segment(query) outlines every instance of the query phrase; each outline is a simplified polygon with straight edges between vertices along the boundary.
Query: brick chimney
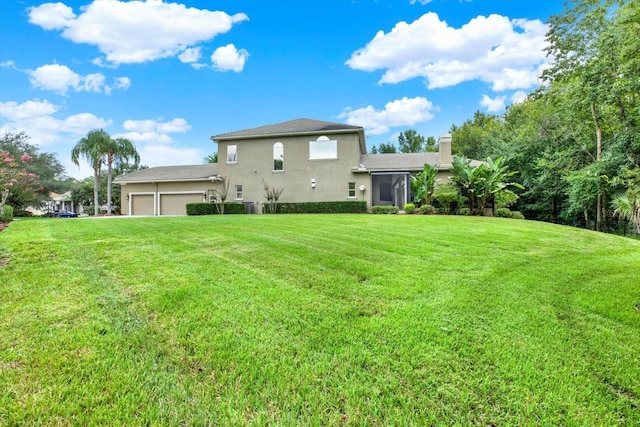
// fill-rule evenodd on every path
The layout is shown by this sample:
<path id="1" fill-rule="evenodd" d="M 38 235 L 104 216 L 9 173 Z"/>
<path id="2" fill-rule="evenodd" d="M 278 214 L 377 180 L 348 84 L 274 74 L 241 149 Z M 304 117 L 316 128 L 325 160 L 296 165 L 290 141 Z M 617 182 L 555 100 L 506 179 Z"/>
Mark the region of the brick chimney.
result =
<path id="1" fill-rule="evenodd" d="M 440 135 L 437 141 L 439 149 L 439 164 L 440 168 L 452 167 L 452 152 L 451 148 L 452 138 L 451 134 L 444 134 Z"/>

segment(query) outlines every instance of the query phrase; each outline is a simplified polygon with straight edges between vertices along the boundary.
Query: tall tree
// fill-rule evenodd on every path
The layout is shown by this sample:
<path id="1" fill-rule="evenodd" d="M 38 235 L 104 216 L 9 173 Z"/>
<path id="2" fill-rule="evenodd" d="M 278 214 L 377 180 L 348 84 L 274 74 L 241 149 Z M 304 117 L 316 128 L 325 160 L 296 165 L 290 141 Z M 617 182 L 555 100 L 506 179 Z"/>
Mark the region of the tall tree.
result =
<path id="1" fill-rule="evenodd" d="M 425 139 L 422 135 L 418 134 L 416 130 L 410 129 L 401 133 L 398 137 L 398 141 L 400 152 L 405 153 L 415 153 L 424 151 Z"/>
<path id="2" fill-rule="evenodd" d="M 116 165 L 123 163 L 128 163 L 129 160 L 133 160 L 133 166 L 137 167 L 140 161 L 140 157 L 134 145 L 127 138 L 120 138 L 112 139 L 110 136 L 108 141 L 104 147 L 103 154 L 105 156 L 107 167 L 107 214 L 111 216 L 112 210 L 112 189 L 113 167 Z"/>
<path id="3" fill-rule="evenodd" d="M 550 19 L 550 30 L 546 36 L 549 43 L 548 53 L 552 58 L 551 65 L 542 76 L 552 84 L 550 93 L 556 95 L 559 103 L 568 99 L 566 112 L 573 115 L 568 126 L 580 131 L 582 123 L 589 123 L 588 132 L 580 132 L 577 139 L 589 152 L 592 158 L 591 163 L 602 163 L 609 144 L 621 135 L 628 135 L 631 145 L 638 144 L 638 119 L 637 115 L 639 98 L 640 48 L 638 21 L 640 17 L 640 7 L 637 1 L 627 0 L 572 0 L 564 11 Z M 600 226 L 604 216 L 607 175 L 602 174 L 595 179 L 592 173 L 606 171 L 607 165 L 587 165 L 584 170 L 573 175 L 572 183 L 576 196 L 584 186 L 596 190 L 594 195 L 596 207 L 596 228 Z"/>
<path id="4" fill-rule="evenodd" d="M 431 136 L 429 136 L 426 141 L 425 146 L 425 152 L 437 152 L 438 150 L 438 146 L 435 137 Z"/>
<path id="5" fill-rule="evenodd" d="M 99 196 L 100 174 L 104 159 L 104 155 L 110 143 L 111 138 L 107 132 L 101 129 L 97 129 L 91 131 L 76 144 L 72 150 L 71 155 L 71 160 L 79 167 L 81 157 L 86 159 L 93 169 L 94 175 L 93 195 L 94 203 L 94 214 L 98 216 L 99 210 Z"/>
<path id="6" fill-rule="evenodd" d="M 498 155 L 493 148 L 492 144 L 500 130 L 501 121 L 499 116 L 487 114 L 480 111 L 475 111 L 473 119 L 467 120 L 460 126 L 452 125 L 450 129 L 454 143 L 453 148 L 455 154 L 464 156 L 471 159 L 480 159 L 494 155 Z"/>
<path id="7" fill-rule="evenodd" d="M 382 143 L 380 144 L 379 153 L 382 154 L 388 154 L 397 153 L 397 149 L 395 145 L 393 143 L 389 142 L 390 143 Z"/>

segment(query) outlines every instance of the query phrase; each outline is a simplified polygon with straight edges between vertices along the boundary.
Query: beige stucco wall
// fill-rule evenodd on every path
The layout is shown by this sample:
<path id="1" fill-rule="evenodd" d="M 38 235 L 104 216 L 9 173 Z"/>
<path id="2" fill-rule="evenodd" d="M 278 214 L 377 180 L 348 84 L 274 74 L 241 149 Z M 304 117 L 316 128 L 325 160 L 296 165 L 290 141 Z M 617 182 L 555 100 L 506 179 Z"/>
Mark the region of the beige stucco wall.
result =
<path id="1" fill-rule="evenodd" d="M 351 169 L 358 166 L 360 153 L 359 135 L 355 133 L 325 135 L 330 139 L 337 141 L 337 159 L 325 160 L 309 160 L 309 142 L 318 139 L 318 135 L 280 137 L 245 140 L 223 141 L 218 143 L 219 160 L 218 165 L 218 174 L 226 178 L 230 185 L 230 200 L 235 199 L 235 185 L 243 185 L 243 201 L 258 203 L 266 201 L 262 181 L 267 181 L 270 187 L 285 188 L 279 200 L 285 202 L 327 201 L 354 200 L 348 198 L 348 182 L 356 182 L 356 200 L 363 200 L 363 195 L 358 189 L 361 184 L 366 186 L 364 198 L 368 200 L 369 174 L 352 174 Z M 284 150 L 284 171 L 273 171 L 273 147 L 276 142 L 282 143 Z M 227 145 L 237 145 L 237 164 L 227 164 Z M 315 189 L 311 184 L 315 178 Z"/>
<path id="2" fill-rule="evenodd" d="M 121 197 L 121 215 L 129 215 L 130 210 L 130 194 L 140 194 L 153 193 L 156 198 L 156 203 L 158 203 L 161 194 L 178 194 L 199 192 L 203 194 L 202 201 L 206 201 L 210 190 L 220 188 L 220 184 L 209 181 L 191 181 L 187 182 L 170 182 L 148 183 L 141 183 L 120 185 Z"/>

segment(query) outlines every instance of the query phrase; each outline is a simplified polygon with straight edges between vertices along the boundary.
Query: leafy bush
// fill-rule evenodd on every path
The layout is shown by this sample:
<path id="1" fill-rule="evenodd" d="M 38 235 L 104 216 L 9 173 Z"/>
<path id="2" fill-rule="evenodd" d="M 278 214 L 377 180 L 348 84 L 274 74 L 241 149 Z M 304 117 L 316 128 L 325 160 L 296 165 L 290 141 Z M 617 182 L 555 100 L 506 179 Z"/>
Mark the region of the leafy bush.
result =
<path id="1" fill-rule="evenodd" d="M 494 216 L 499 217 L 517 219 L 525 219 L 523 214 L 519 211 L 511 211 L 510 209 L 506 208 L 499 208 L 494 211 Z"/>
<path id="2" fill-rule="evenodd" d="M 416 209 L 415 204 L 411 203 L 408 203 L 404 205 L 403 209 L 407 214 L 411 214 L 414 213 L 415 209 Z"/>
<path id="3" fill-rule="evenodd" d="M 433 205 L 427 204 L 420 206 L 417 211 L 421 214 L 435 214 L 436 212 L 436 210 Z"/>
<path id="4" fill-rule="evenodd" d="M 187 215 L 210 215 L 219 214 L 216 204 L 212 203 L 187 203 L 186 208 Z M 241 214 L 245 212 L 245 207 L 244 203 L 238 202 L 233 202 L 229 203 L 225 203 L 225 207 L 224 214 Z"/>
<path id="5" fill-rule="evenodd" d="M 14 218 L 23 217 L 33 217 L 33 216 L 32 212 L 22 209 L 14 209 L 13 216 Z"/>
<path id="6" fill-rule="evenodd" d="M 495 217 L 510 218 L 511 218 L 512 213 L 510 209 L 506 208 L 499 208 L 495 210 L 494 215 Z"/>
<path id="7" fill-rule="evenodd" d="M 365 201 L 331 201 L 329 202 L 301 202 L 293 203 L 281 202 L 277 204 L 277 213 L 367 213 L 367 205 Z"/>
<path id="8" fill-rule="evenodd" d="M 524 215 L 519 211 L 511 211 L 512 214 L 511 218 L 516 219 L 525 219 Z"/>
<path id="9" fill-rule="evenodd" d="M 399 210 L 398 211 L 398 207 L 394 206 L 387 205 L 385 206 L 372 206 L 371 209 L 371 213 L 374 214 L 397 214 Z"/>
<path id="10" fill-rule="evenodd" d="M 444 209 L 443 213 L 448 214 L 457 210 L 459 206 L 463 205 L 466 200 L 467 199 L 460 194 L 460 190 L 456 185 L 448 183 L 450 184 L 445 184 L 439 185 L 436 189 L 432 199 L 434 207 Z"/>
<path id="11" fill-rule="evenodd" d="M 2 212 L 0 212 L 0 222 L 10 222 L 13 218 L 13 207 L 8 205 L 5 205 Z"/>
<path id="12" fill-rule="evenodd" d="M 458 215 L 460 215 L 469 216 L 471 213 L 470 209 L 467 207 L 463 207 L 458 210 Z"/>

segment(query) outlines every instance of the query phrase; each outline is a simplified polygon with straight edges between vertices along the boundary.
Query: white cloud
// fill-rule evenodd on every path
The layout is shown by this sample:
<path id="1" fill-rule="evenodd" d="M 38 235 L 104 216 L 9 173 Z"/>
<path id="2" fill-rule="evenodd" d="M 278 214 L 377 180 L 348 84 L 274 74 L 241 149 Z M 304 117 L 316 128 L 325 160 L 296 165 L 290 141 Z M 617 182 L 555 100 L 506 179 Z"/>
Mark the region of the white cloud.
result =
<path id="1" fill-rule="evenodd" d="M 95 73 L 82 76 L 76 73 L 67 66 L 58 64 L 48 64 L 27 72 L 30 77 L 30 81 L 33 87 L 58 93 L 64 95 L 70 90 L 79 91 L 83 91 L 110 94 L 113 88 L 124 89 L 130 87 L 130 79 L 126 77 L 122 77 L 116 78 L 112 86 L 106 84 L 106 77 L 100 73 Z"/>
<path id="2" fill-rule="evenodd" d="M 434 12 L 428 12 L 412 23 L 400 22 L 387 34 L 380 30 L 365 47 L 354 52 L 346 64 L 352 68 L 364 71 L 386 70 L 379 82 L 392 84 L 417 77 L 424 77 L 429 89 L 453 86 L 465 81 L 479 80 L 492 84 L 492 90 L 525 89 L 535 85 L 540 68 L 546 64 L 545 51 L 547 26 L 538 20 L 512 19 L 498 15 L 478 16 L 459 28 L 451 27 Z"/>
<path id="3" fill-rule="evenodd" d="M 29 22 L 38 25 L 47 30 L 62 29 L 71 25 L 76 18 L 72 8 L 67 6 L 62 3 L 46 3 L 36 7 L 28 8 L 29 14 Z"/>
<path id="4" fill-rule="evenodd" d="M 46 100 L 42 101 L 37 99 L 27 101 L 21 104 L 12 101 L 0 104 L 0 117 L 8 122 L 2 127 L 12 132 L 24 131 L 30 136 L 33 143 L 39 145 L 50 145 L 62 142 L 69 138 L 74 139 L 83 137 L 89 130 L 109 126 L 112 122 L 96 116 L 90 113 L 82 113 L 68 116 L 64 118 L 59 118 L 54 115 L 60 110 L 59 106 L 53 104 Z"/>
<path id="5" fill-rule="evenodd" d="M 488 112 L 495 112 L 502 111 L 505 107 L 506 96 L 499 96 L 492 98 L 485 94 L 480 101 L 480 105 L 486 108 Z"/>
<path id="6" fill-rule="evenodd" d="M 168 134 L 179 133 L 185 133 L 192 128 L 184 118 L 176 118 L 172 120 L 164 122 L 156 120 L 127 120 L 123 123 L 123 127 L 127 132 L 114 135 L 114 137 L 122 137 L 127 138 L 133 142 L 136 146 L 141 158 L 141 163 L 150 166 L 180 165 L 191 164 L 200 164 L 205 154 L 199 149 L 176 147 L 173 138 Z"/>
<path id="7" fill-rule="evenodd" d="M 411 0 L 410 3 L 411 5 L 418 3 L 422 5 L 425 5 L 433 1 L 434 0 Z"/>
<path id="8" fill-rule="evenodd" d="M 141 142 L 159 144 L 169 144 L 173 143 L 173 138 L 168 134 L 173 133 L 184 133 L 192 128 L 184 118 L 176 118 L 168 122 L 161 122 L 154 120 L 126 120 L 122 126 L 127 132 L 117 135 L 117 137 L 123 137 L 129 139 L 133 142 Z"/>
<path id="9" fill-rule="evenodd" d="M 233 44 L 229 44 L 225 46 L 217 48 L 211 57 L 215 69 L 219 71 L 231 71 L 238 72 L 242 71 L 245 63 L 250 54 L 244 49 L 237 50 Z"/>
<path id="10" fill-rule="evenodd" d="M 181 62 L 188 63 L 192 63 L 196 62 L 200 59 L 201 55 L 201 49 L 200 47 L 196 47 L 194 48 L 189 48 L 185 49 L 181 54 L 177 55 Z"/>
<path id="11" fill-rule="evenodd" d="M 90 113 L 75 114 L 64 117 L 61 113 L 61 107 L 46 100 L 33 99 L 20 104 L 16 102 L 0 102 L 0 133 L 25 131 L 31 138 L 30 142 L 43 147 L 46 152 L 57 152 L 58 158 L 70 176 L 80 179 L 92 175 L 92 169 L 83 159 L 78 167 L 71 162 L 70 155 L 73 146 L 92 129 L 106 128 L 112 125 L 112 121 L 97 117 Z M 128 120 L 123 123 L 124 133 L 111 133 L 112 137 L 127 137 L 136 145 L 141 158 L 141 163 L 150 166 L 186 164 L 200 164 L 205 154 L 202 150 L 178 147 L 169 134 L 184 133 L 192 128 L 184 118 L 176 118 L 168 121 L 148 120 Z"/>
<path id="12" fill-rule="evenodd" d="M 4 103 L 0 102 L 0 129 L 0 133 L 10 132 L 14 133 L 23 131 L 31 138 L 30 143 L 44 147 L 45 152 L 56 152 L 60 161 L 69 175 L 78 178 L 82 178 L 93 174 L 90 166 L 83 161 L 80 167 L 73 164 L 70 159 L 70 153 L 74 145 L 92 129 L 104 128 L 112 124 L 111 120 L 107 120 L 90 113 L 82 113 L 65 116 L 59 112 L 61 107 L 53 104 L 46 100 L 33 99 L 20 104 L 12 101 Z"/>
<path id="13" fill-rule="evenodd" d="M 62 3 L 47 3 L 29 9 L 29 21 L 48 30 L 62 30 L 62 36 L 76 43 L 95 45 L 106 57 L 107 61 L 115 64 L 128 63 L 140 63 L 178 55 L 185 52 L 188 47 L 212 39 L 219 34 L 225 33 L 231 29 L 233 25 L 249 19 L 246 14 L 229 15 L 225 12 L 185 7 L 185 5 L 154 0 L 144 2 L 111 0 L 113 1 L 95 1 L 81 9 L 80 15 L 75 15 L 72 9 Z"/>
<path id="14" fill-rule="evenodd" d="M 510 98 L 512 104 L 518 104 L 522 102 L 526 99 L 528 95 L 526 92 L 522 91 L 516 91 Z"/>
<path id="15" fill-rule="evenodd" d="M 434 113 L 438 111 L 438 107 L 434 106 L 430 101 L 423 97 L 409 98 L 405 97 L 401 99 L 389 102 L 385 106 L 383 110 L 377 110 L 372 106 L 368 106 L 356 109 L 346 108 L 337 118 L 345 119 L 347 124 L 363 126 L 368 134 L 377 135 L 388 132 L 391 127 L 404 126 L 412 126 L 418 123 L 429 121 L 434 117 Z"/>

